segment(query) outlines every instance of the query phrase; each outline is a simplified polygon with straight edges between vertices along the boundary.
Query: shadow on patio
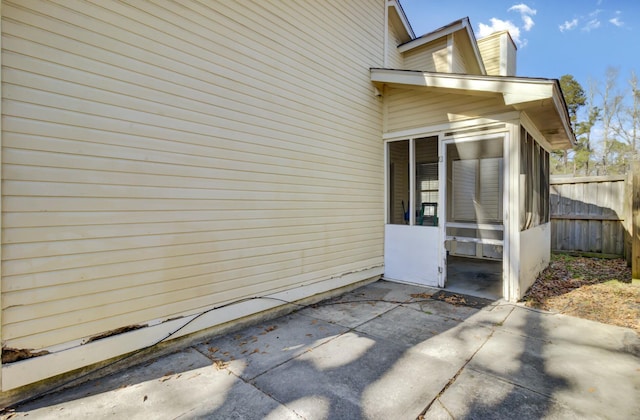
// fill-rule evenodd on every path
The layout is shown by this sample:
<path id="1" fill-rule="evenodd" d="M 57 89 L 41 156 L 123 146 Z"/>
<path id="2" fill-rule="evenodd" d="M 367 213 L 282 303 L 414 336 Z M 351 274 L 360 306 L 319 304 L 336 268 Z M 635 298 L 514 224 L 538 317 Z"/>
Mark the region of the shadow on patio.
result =
<path id="1" fill-rule="evenodd" d="M 640 360 L 625 347 L 637 342 L 623 330 L 573 318 L 556 316 L 503 304 L 490 304 L 481 308 L 453 304 L 427 297 L 438 290 L 380 281 L 274 320 L 206 341 L 143 365 L 48 396 L 16 409 L 14 416 L 74 417 L 119 415 L 131 418 L 349 418 L 415 418 L 424 413 L 425 418 L 538 418 L 548 416 L 608 415 L 607 407 L 612 401 L 623 418 L 640 412 L 635 396 L 640 385 Z M 603 374 L 597 366 L 606 358 L 608 371 L 604 379 L 615 383 L 612 389 L 602 386 Z"/>

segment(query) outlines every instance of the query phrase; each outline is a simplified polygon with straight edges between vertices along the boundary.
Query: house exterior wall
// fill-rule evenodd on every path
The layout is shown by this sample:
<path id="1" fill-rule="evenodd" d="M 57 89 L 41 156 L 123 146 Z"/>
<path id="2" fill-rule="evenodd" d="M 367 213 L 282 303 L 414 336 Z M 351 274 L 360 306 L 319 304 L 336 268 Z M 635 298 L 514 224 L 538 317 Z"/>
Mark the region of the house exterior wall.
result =
<path id="1" fill-rule="evenodd" d="M 464 54 L 458 42 L 454 42 L 452 49 L 452 72 L 460 74 L 468 73 L 468 68 Z"/>
<path id="2" fill-rule="evenodd" d="M 519 250 L 520 256 L 519 261 L 519 271 L 518 280 L 519 288 L 513 296 L 517 299 L 521 298 L 528 289 L 535 281 L 539 273 L 550 264 L 551 223 L 546 223 L 520 232 L 520 245 Z M 535 246 L 527 246 L 527 244 L 535 244 Z"/>
<path id="3" fill-rule="evenodd" d="M 500 75 L 500 38 L 496 36 L 489 36 L 489 37 L 478 40 L 478 47 L 485 66 L 485 69 L 488 75 Z"/>
<path id="4" fill-rule="evenodd" d="M 404 59 L 403 54 L 398 51 L 397 47 L 403 43 L 402 34 L 403 28 L 400 27 L 401 24 L 398 19 L 390 18 L 387 42 L 387 47 L 386 51 L 387 57 L 386 67 L 390 68 L 399 69 L 404 68 Z"/>
<path id="5" fill-rule="evenodd" d="M 449 51 L 447 39 L 443 38 L 412 49 L 404 53 L 404 68 L 410 70 L 416 70 L 436 72 L 450 72 L 449 59 Z"/>
<path id="6" fill-rule="evenodd" d="M 388 88 L 385 94 L 386 107 L 387 111 L 385 115 L 386 120 L 385 131 L 390 132 L 456 121 L 461 121 L 498 113 L 508 111 L 499 98 L 491 97 L 459 95 L 448 93 L 440 93 L 434 90 L 426 94 L 424 90 L 418 89 Z"/>
<path id="7" fill-rule="evenodd" d="M 130 325 L 150 325 L 251 296 L 275 293 L 343 276 L 352 283 L 382 272 L 384 222 L 382 120 L 381 100 L 373 95 L 368 68 L 383 65 L 384 2 L 185 2 L 77 2 L 67 6 L 37 0 L 2 3 L 3 128 L 2 346 L 20 349 L 49 349 L 56 356 L 98 334 Z M 47 355 L 3 366 L 3 390 L 90 363 L 91 359 L 74 356 L 74 361 L 45 367 Z M 34 378 L 17 377 L 33 362 L 44 368 Z M 99 353 L 104 360 L 131 348 Z"/>

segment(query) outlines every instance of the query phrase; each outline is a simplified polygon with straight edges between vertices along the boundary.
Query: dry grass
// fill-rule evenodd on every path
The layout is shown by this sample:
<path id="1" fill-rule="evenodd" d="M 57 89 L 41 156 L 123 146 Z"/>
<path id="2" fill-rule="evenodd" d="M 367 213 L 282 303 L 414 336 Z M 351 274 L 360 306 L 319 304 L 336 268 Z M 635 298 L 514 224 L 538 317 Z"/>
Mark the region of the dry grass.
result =
<path id="1" fill-rule="evenodd" d="M 542 272 L 523 300 L 526 305 L 547 310 L 634 329 L 640 334 L 640 280 L 631 281 L 631 273 L 624 260 L 618 259 L 604 259 L 580 257 L 573 257 L 565 255 L 553 255 L 550 266 Z"/>

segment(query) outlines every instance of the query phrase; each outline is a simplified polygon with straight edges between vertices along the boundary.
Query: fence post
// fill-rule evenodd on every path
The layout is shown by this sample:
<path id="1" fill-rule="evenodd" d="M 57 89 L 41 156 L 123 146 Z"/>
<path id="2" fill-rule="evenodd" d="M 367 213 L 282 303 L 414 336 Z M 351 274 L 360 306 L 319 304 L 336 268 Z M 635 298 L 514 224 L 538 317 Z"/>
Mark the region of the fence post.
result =
<path id="1" fill-rule="evenodd" d="M 633 177 L 634 167 L 632 163 L 625 177 L 624 189 L 623 206 L 622 208 L 624 221 L 623 225 L 624 235 L 623 251 L 627 266 L 632 267 L 633 227 Z"/>
<path id="2" fill-rule="evenodd" d="M 632 202 L 631 215 L 632 224 L 631 229 L 632 241 L 631 258 L 632 278 L 636 279 L 640 278 L 640 161 L 634 161 L 632 165 L 632 181 L 631 185 L 632 191 Z"/>

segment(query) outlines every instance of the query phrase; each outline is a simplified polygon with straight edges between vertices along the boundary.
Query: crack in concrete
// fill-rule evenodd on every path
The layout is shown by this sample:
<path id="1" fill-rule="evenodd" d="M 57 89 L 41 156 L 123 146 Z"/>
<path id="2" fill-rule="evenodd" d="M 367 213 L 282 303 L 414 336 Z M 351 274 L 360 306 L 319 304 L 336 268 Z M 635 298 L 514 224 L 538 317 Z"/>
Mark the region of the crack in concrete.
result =
<path id="1" fill-rule="evenodd" d="M 417 419 L 423 419 L 425 415 L 429 410 L 437 399 L 439 401 L 440 398 L 449 388 L 457 379 L 465 368 L 475 356 L 484 346 L 491 338 L 496 331 L 496 327 L 492 327 L 491 332 L 486 339 L 474 352 L 465 362 L 461 367 L 430 402 L 420 414 Z M 442 403 L 440 404 L 444 407 Z M 446 411 L 450 414 L 448 410 Z"/>

